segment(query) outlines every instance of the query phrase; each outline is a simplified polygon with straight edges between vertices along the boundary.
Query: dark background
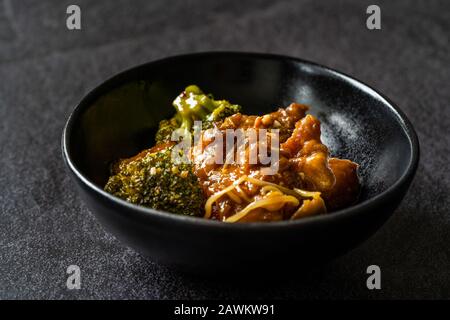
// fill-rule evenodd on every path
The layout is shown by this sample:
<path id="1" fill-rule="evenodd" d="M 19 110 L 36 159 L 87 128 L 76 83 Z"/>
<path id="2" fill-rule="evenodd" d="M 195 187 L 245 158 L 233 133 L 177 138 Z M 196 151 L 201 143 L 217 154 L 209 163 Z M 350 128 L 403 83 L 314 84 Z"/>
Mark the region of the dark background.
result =
<path id="1" fill-rule="evenodd" d="M 0 298 L 130 298 L 134 299 L 201 298 L 450 298 L 450 200 L 449 156 L 450 124 L 449 100 L 450 96 L 450 1 L 275 1 L 271 0 L 249 1 L 238 0 L 218 1 L 81 1 L 56 1 L 0 0 Z M 239 50 L 277 53 L 295 56 L 330 66 L 358 78 L 383 92 L 402 108 L 415 126 L 421 143 L 421 161 L 414 183 L 399 209 L 377 234 L 352 252 L 302 277 L 293 277 L 290 281 L 267 284 L 221 282 L 184 276 L 148 261 L 107 234 L 81 202 L 65 170 L 60 151 L 60 139 L 63 126 L 73 107 L 92 88 L 119 71 L 147 61 L 175 54 L 208 50 Z M 82 31 L 68 31 L 65 22 L 68 4 L 79 4 L 82 11 Z M 382 31 L 368 31 L 365 26 L 367 5 L 374 3 L 381 7 Z M 372 264 L 380 265 L 382 273 L 382 290 L 372 292 L 366 288 L 366 267 Z M 81 267 L 82 290 L 66 290 L 66 269 L 71 263 Z M 297 273 L 294 265 L 288 272 Z"/>

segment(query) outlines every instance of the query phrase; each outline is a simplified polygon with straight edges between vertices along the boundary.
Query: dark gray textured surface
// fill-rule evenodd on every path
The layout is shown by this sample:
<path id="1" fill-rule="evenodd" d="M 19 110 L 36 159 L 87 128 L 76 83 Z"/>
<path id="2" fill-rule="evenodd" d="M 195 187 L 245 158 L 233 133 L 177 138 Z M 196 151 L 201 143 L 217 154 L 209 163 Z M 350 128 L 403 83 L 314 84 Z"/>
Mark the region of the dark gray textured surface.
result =
<path id="1" fill-rule="evenodd" d="M 450 6 L 448 1 L 375 1 L 382 8 L 382 31 L 370 31 L 365 28 L 365 10 L 372 1 L 172 1 L 62 1 L 0 0 L 0 216 L 0 298 L 195 298 L 450 298 L 450 168 L 448 163 L 450 150 L 450 47 Z M 302 278 L 297 277 L 287 283 L 235 284 L 183 276 L 147 261 L 105 233 L 78 197 L 65 171 L 60 154 L 60 138 L 63 125 L 73 107 L 85 93 L 106 78 L 125 68 L 164 56 L 206 50 L 242 50 L 287 54 L 318 62 L 350 74 L 377 88 L 397 103 L 413 122 L 421 141 L 422 157 L 417 176 L 405 200 L 389 222 L 369 241 L 345 256 Z M 83 30 L 71 32 L 65 26 L 66 5 L 74 3 L 81 5 Z M 382 290 L 376 292 L 365 289 L 366 267 L 373 263 L 382 268 Z M 66 267 L 71 264 L 80 265 L 82 274 L 82 290 L 66 290 Z"/>

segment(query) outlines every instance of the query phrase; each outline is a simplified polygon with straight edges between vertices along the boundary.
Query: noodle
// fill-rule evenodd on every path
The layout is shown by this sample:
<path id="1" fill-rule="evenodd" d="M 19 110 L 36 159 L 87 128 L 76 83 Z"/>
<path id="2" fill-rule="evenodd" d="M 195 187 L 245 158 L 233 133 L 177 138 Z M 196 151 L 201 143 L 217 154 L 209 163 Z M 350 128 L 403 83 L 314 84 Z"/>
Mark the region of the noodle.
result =
<path id="1" fill-rule="evenodd" d="M 293 203 L 296 207 L 299 203 L 299 201 L 296 197 L 283 195 L 281 196 L 277 196 L 273 198 L 268 198 L 255 201 L 250 204 L 239 212 L 226 219 L 225 222 L 235 222 L 240 220 L 244 217 L 251 211 L 257 208 L 264 208 L 268 206 L 272 205 L 276 203 L 279 203 L 283 205 L 287 203 Z"/>
<path id="2" fill-rule="evenodd" d="M 246 180 L 254 184 L 261 186 L 272 186 L 277 188 L 284 193 L 287 194 L 291 195 L 298 198 L 298 199 L 302 199 L 302 195 L 297 192 L 293 190 L 289 189 L 277 184 L 266 181 L 260 180 L 250 177 L 246 176 Z M 301 189 L 296 189 L 299 190 Z"/>
<path id="3" fill-rule="evenodd" d="M 210 197 L 208 199 L 205 204 L 205 213 L 204 218 L 210 218 L 212 211 L 212 204 L 225 194 L 232 190 L 235 186 L 240 184 L 246 177 L 247 176 L 242 176 L 242 177 L 226 188 L 214 194 Z"/>
<path id="4" fill-rule="evenodd" d="M 245 193 L 238 184 L 237 186 L 236 184 L 236 188 L 235 188 L 238 193 L 241 197 L 242 198 L 247 202 L 251 202 L 251 200 Z"/>
<path id="5" fill-rule="evenodd" d="M 242 203 L 242 201 L 238 194 L 235 193 L 235 188 L 234 190 L 230 190 L 227 194 L 231 199 L 232 200 L 237 203 Z"/>
<path id="6" fill-rule="evenodd" d="M 271 192 L 280 192 L 280 191 L 277 187 L 268 185 L 263 187 L 262 187 L 260 192 L 264 195 L 265 195 Z"/>
<path id="7" fill-rule="evenodd" d="M 205 213 L 204 218 L 210 218 L 212 213 L 212 205 L 220 199 L 223 195 L 227 195 L 230 199 L 236 203 L 241 204 L 244 199 L 248 204 L 246 207 L 235 214 L 225 219 L 224 222 L 236 222 L 242 219 L 255 209 L 262 208 L 269 211 L 276 211 L 282 209 L 285 204 L 290 204 L 298 208 L 290 219 L 296 219 L 305 216 L 318 214 L 326 212 L 326 208 L 324 202 L 320 196 L 320 192 L 312 192 L 299 189 L 292 190 L 276 184 L 246 176 L 243 176 L 231 185 L 209 197 L 205 205 Z M 252 201 L 239 185 L 245 181 L 261 186 L 260 193 L 264 198 Z"/>
<path id="8" fill-rule="evenodd" d="M 310 192 L 298 189 L 294 189 L 300 193 L 306 195 L 312 194 L 312 200 L 305 200 L 300 208 L 292 215 L 290 219 L 292 220 L 304 217 L 322 213 L 326 212 L 326 208 L 325 204 L 323 200 L 320 196 L 320 192 Z"/>

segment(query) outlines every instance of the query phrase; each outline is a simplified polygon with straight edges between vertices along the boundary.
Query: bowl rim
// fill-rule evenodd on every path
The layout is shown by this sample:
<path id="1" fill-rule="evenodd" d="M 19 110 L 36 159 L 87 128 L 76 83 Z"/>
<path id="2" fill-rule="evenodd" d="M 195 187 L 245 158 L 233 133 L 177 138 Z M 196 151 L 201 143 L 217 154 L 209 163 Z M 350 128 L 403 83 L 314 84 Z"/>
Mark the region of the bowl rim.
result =
<path id="1" fill-rule="evenodd" d="M 155 60 L 126 69 L 114 75 L 101 83 L 88 92 L 75 107 L 70 114 L 63 129 L 61 144 L 63 158 L 66 165 L 76 178 L 98 196 L 121 207 L 127 208 L 126 216 L 131 219 L 131 215 L 147 219 L 156 219 L 192 225 L 197 228 L 203 226 L 222 229 L 239 229 L 252 230 L 286 228 L 293 228 L 303 225 L 309 225 L 329 221 L 349 218 L 356 214 L 360 214 L 364 212 L 377 207 L 388 199 L 395 198 L 397 191 L 410 183 L 417 169 L 420 155 L 420 149 L 418 137 L 411 122 L 399 107 L 388 98 L 365 83 L 353 77 L 329 67 L 314 62 L 291 56 L 267 53 L 228 51 L 207 51 L 174 55 Z M 69 143 L 74 124 L 81 113 L 91 105 L 85 101 L 91 101 L 107 86 L 119 80 L 123 77 L 140 69 L 154 65 L 166 63 L 178 59 L 198 58 L 204 56 L 215 57 L 228 56 L 275 60 L 283 60 L 313 67 L 332 75 L 340 80 L 345 81 L 378 99 L 393 112 L 397 120 L 408 138 L 411 155 L 403 175 L 384 191 L 368 199 L 346 208 L 328 214 L 302 218 L 297 220 L 288 220 L 267 222 L 226 223 L 219 221 L 161 211 L 130 203 L 108 193 L 99 187 L 79 170 L 71 158 Z"/>

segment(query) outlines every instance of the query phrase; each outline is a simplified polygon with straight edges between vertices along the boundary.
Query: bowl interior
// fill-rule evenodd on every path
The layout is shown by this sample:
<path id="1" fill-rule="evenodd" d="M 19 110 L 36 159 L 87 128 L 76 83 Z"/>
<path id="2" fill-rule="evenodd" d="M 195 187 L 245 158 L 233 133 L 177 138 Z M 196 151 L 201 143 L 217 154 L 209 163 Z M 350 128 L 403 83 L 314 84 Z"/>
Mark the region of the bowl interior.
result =
<path id="1" fill-rule="evenodd" d="M 310 113 L 316 115 L 322 123 L 322 137 L 334 156 L 350 159 L 360 164 L 359 172 L 363 186 L 360 201 L 366 200 L 382 192 L 397 181 L 405 172 L 411 160 L 411 142 L 405 130 L 405 126 L 400 117 L 387 101 L 365 85 L 323 67 L 293 59 L 262 55 L 217 53 L 175 57 L 147 64 L 127 71 L 107 81 L 89 94 L 81 103 L 72 117 L 68 133 L 68 153 L 77 169 L 102 189 L 107 180 L 109 163 L 116 159 L 131 156 L 154 144 L 153 138 L 159 121 L 174 114 L 171 102 L 188 84 L 198 84 L 205 92 L 213 93 L 216 98 L 223 98 L 243 106 L 243 112 L 249 114 L 264 114 L 288 105 L 293 101 L 310 105 Z"/>

